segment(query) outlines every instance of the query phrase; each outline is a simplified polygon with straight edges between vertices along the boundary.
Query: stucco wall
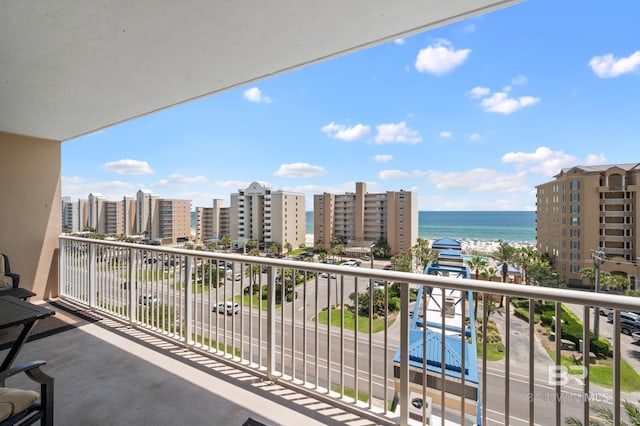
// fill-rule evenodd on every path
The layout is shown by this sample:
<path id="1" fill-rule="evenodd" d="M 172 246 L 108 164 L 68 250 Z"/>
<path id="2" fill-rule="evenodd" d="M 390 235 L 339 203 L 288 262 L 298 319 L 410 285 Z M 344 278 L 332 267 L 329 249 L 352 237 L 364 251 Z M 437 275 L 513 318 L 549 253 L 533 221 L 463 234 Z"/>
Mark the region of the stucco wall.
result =
<path id="1" fill-rule="evenodd" d="M 20 285 L 37 293 L 36 299 L 45 299 L 57 296 L 58 292 L 58 236 L 61 230 L 61 143 L 57 141 L 47 140 L 0 132 L 0 158 L 2 166 L 0 222 L 0 251 L 8 255 L 11 262 L 11 269 L 21 276 Z"/>

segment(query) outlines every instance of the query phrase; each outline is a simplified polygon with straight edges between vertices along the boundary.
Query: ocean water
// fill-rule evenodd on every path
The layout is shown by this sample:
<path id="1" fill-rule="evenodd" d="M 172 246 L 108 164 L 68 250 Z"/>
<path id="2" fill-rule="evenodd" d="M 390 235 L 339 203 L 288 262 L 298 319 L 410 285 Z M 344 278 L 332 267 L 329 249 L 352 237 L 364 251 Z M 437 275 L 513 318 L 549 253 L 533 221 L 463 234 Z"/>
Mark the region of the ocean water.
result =
<path id="1" fill-rule="evenodd" d="M 536 234 L 536 215 L 534 211 L 419 211 L 419 238 L 434 239 L 448 237 L 455 239 L 462 239 L 488 241 L 523 242 L 535 244 Z M 313 233 L 313 212 L 307 212 L 306 219 L 307 233 Z"/>

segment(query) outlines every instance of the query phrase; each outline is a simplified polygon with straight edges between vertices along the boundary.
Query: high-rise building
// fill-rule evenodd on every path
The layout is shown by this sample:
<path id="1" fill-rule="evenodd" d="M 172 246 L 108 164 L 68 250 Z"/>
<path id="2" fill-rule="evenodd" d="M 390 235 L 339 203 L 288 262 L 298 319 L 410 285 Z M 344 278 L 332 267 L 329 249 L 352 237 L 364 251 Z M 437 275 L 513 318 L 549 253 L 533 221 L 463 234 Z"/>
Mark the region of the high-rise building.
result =
<path id="1" fill-rule="evenodd" d="M 229 236 L 229 208 L 223 207 L 225 201 L 221 199 L 213 199 L 213 207 L 196 207 L 196 243 L 203 243 L 211 239 L 219 239 L 225 235 Z"/>
<path id="2" fill-rule="evenodd" d="M 78 204 L 72 202 L 70 197 L 62 197 L 62 227 L 63 231 L 72 232 L 79 232 L 80 230 L 79 213 Z"/>
<path id="3" fill-rule="evenodd" d="M 640 163 L 594 166 L 579 166 L 563 169 L 549 182 L 536 186 L 537 209 L 536 240 L 538 253 L 548 254 L 562 280 L 571 285 L 588 287 L 593 285 L 590 279 L 582 277 L 581 270 L 595 267 L 598 262 L 602 271 L 627 276 L 637 289 L 640 236 L 638 224 L 640 219 L 640 204 L 638 200 L 640 189 Z"/>
<path id="4" fill-rule="evenodd" d="M 275 191 L 257 182 L 253 182 L 245 189 L 231 195 L 229 220 L 230 238 L 234 247 L 243 247 L 246 242 L 251 239 L 263 243 L 268 247 L 270 243 L 280 243 L 284 249 L 289 243 L 293 249 L 305 244 L 306 218 L 304 194 L 279 190 Z"/>
<path id="5" fill-rule="evenodd" d="M 136 234 L 143 235 L 148 239 L 153 239 L 153 223 L 158 220 L 155 213 L 156 200 L 160 197 L 154 194 L 150 191 L 141 189 L 136 193 Z"/>
<path id="6" fill-rule="evenodd" d="M 176 244 L 176 243 L 189 241 L 191 238 L 191 200 L 177 199 L 168 199 L 158 198 L 154 209 L 157 219 L 153 222 L 151 239 L 161 240 L 164 243 Z"/>
<path id="7" fill-rule="evenodd" d="M 332 241 L 337 237 L 345 243 L 346 247 L 359 248 L 366 248 L 382 239 L 387 242 L 391 255 L 396 254 L 411 247 L 416 243 L 418 236 L 418 209 L 417 194 L 409 191 L 388 191 L 384 193 L 367 193 L 365 182 L 356 182 L 356 193 L 333 194 L 327 193 L 314 195 L 314 248 L 321 249 L 329 249 L 332 245 Z"/>

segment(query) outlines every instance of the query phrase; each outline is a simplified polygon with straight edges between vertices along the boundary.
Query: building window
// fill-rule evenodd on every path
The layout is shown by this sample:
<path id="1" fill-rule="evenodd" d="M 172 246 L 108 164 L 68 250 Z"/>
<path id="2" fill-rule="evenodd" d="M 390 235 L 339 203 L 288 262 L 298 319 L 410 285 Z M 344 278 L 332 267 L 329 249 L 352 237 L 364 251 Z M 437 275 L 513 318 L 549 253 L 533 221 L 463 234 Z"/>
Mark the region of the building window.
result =
<path id="1" fill-rule="evenodd" d="M 572 217 L 571 220 L 571 224 L 572 226 L 576 226 L 579 225 L 579 218 L 577 217 Z"/>
<path id="2" fill-rule="evenodd" d="M 580 198 L 578 193 L 572 193 L 571 196 L 571 201 L 577 202 L 580 201 Z"/>
<path id="3" fill-rule="evenodd" d="M 581 266 L 572 264 L 571 267 L 571 273 L 576 274 L 578 274 L 580 271 L 580 267 Z"/>
<path id="4" fill-rule="evenodd" d="M 580 186 L 579 183 L 580 182 L 576 180 L 572 180 L 574 181 L 571 181 L 571 190 L 578 190 Z"/>
<path id="5" fill-rule="evenodd" d="M 571 213 L 579 213 L 579 205 L 571 205 Z"/>
<path id="6" fill-rule="evenodd" d="M 579 229 L 572 229 L 571 232 L 571 236 L 574 237 L 579 237 L 580 235 Z"/>
<path id="7" fill-rule="evenodd" d="M 574 249 L 578 249 L 580 248 L 580 244 L 579 241 L 571 241 L 571 248 Z"/>

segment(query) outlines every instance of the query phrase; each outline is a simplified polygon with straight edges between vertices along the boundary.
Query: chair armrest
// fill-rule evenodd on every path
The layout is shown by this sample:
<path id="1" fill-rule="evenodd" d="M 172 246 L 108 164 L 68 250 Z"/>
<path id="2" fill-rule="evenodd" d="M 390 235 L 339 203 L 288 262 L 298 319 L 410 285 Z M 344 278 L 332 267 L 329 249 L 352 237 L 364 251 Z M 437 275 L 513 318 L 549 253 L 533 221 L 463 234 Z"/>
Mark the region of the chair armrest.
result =
<path id="1" fill-rule="evenodd" d="M 10 377 L 22 372 L 31 372 L 31 370 L 38 369 L 42 366 L 46 364 L 46 361 L 40 360 L 32 361 L 24 363 L 16 367 L 10 368 L 0 373 L 0 386 L 2 386 L 5 380 Z M 31 377 L 31 374 L 28 375 Z"/>
<path id="2" fill-rule="evenodd" d="M 20 275 L 16 273 L 9 272 L 5 272 L 5 275 L 11 277 L 13 282 L 13 287 L 18 289 L 20 280 Z"/>

